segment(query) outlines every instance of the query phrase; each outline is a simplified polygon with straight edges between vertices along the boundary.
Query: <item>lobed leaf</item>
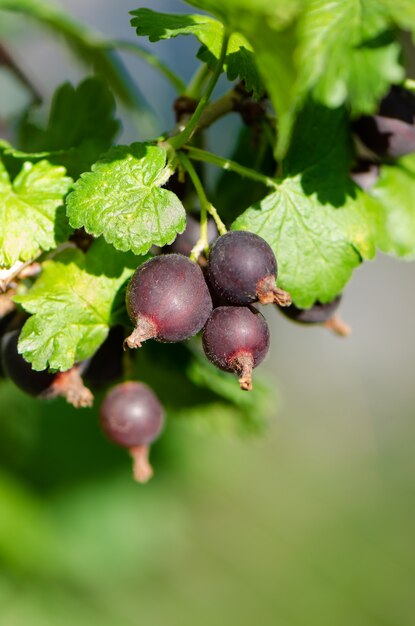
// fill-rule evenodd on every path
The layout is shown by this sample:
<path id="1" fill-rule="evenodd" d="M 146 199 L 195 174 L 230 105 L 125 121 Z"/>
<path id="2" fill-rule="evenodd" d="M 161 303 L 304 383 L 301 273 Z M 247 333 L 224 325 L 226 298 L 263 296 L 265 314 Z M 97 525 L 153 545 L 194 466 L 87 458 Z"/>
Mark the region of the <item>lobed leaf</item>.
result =
<path id="1" fill-rule="evenodd" d="M 165 14 L 142 8 L 131 12 L 135 17 L 130 21 L 139 36 L 148 36 L 152 42 L 176 37 L 182 35 L 194 35 L 203 46 L 198 56 L 204 61 L 212 64 L 219 58 L 224 32 L 224 26 L 218 20 L 205 15 Z M 255 96 L 259 97 L 263 92 L 263 85 L 257 69 L 252 47 L 245 37 L 235 31 L 230 38 L 228 46 L 228 52 L 224 64 L 229 80 L 244 80 L 248 91 L 253 91 Z"/>
<path id="2" fill-rule="evenodd" d="M 126 254 L 117 251 L 102 240 L 95 241 L 86 254 L 78 249 L 67 249 L 43 264 L 43 272 L 27 294 L 15 297 L 15 301 L 22 305 L 24 309 L 33 315 L 25 322 L 19 341 L 19 350 L 35 370 L 49 369 L 64 371 L 72 367 L 74 363 L 91 357 L 104 341 L 112 324 L 116 313 L 114 307 L 120 290 L 135 270 L 147 257 L 139 258 L 130 253 Z"/>
<path id="3" fill-rule="evenodd" d="M 392 255 L 409 259 L 415 259 L 415 154 L 401 159 L 394 165 L 382 165 L 379 178 L 370 193 L 378 203 L 377 208 L 380 220 L 378 246 L 384 252 Z"/>
<path id="4" fill-rule="evenodd" d="M 40 253 L 54 248 L 68 237 L 70 230 L 64 213 L 63 204 L 64 198 L 72 182 L 71 178 L 65 176 L 65 168 L 51 165 L 48 161 L 43 160 L 35 164 L 25 162 L 17 177 L 12 182 L 2 161 L 0 159 L 0 267 L 10 267 L 17 261 L 29 261 L 37 257 Z"/>
<path id="5" fill-rule="evenodd" d="M 183 232 L 186 220 L 185 209 L 175 194 L 165 189 L 160 188 L 169 178 L 171 171 L 167 163 L 167 153 L 164 148 L 144 143 L 135 143 L 130 146 L 117 146 L 106 153 L 92 168 L 91 172 L 84 173 L 74 186 L 74 190 L 67 198 L 67 212 L 71 225 L 76 228 L 84 227 L 87 232 L 97 237 L 101 235 L 118 249 L 124 251 L 131 250 L 136 254 L 144 254 L 154 245 L 162 246 L 172 243 L 178 233 Z"/>
<path id="6" fill-rule="evenodd" d="M 296 56 L 298 70 L 297 91 L 303 94 L 312 90 L 316 99 L 328 106 L 337 107 L 349 100 L 353 114 L 371 113 L 375 110 L 379 100 L 387 91 L 390 85 L 401 81 L 404 76 L 404 70 L 399 60 L 400 46 L 394 39 L 391 18 L 382 2 L 378 0 L 310 0 L 307 9 L 300 18 L 299 29 L 299 43 Z"/>

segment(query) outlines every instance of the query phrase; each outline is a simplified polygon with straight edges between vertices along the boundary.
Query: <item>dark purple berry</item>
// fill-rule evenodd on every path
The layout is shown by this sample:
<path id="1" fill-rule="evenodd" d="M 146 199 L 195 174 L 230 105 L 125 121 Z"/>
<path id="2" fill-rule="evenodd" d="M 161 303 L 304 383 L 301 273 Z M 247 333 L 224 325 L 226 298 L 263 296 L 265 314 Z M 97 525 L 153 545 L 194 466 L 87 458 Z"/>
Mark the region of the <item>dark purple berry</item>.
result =
<path id="1" fill-rule="evenodd" d="M 363 116 L 356 121 L 353 127 L 362 142 L 374 153 L 380 157 L 398 158 L 415 151 L 415 95 L 399 86 L 393 86 L 381 103 L 377 114 L 372 116 Z"/>
<path id="2" fill-rule="evenodd" d="M 81 375 L 82 365 L 77 365 L 65 372 L 53 374 L 46 370 L 42 371 L 33 370 L 30 364 L 18 352 L 18 341 L 20 333 L 20 329 L 8 332 L 3 336 L 1 344 L 2 361 L 5 374 L 14 384 L 27 394 L 44 399 L 50 399 L 58 397 L 63 397 L 76 408 L 93 406 L 93 396 L 89 389 L 83 385 Z"/>
<path id="3" fill-rule="evenodd" d="M 200 222 L 188 214 L 185 231 L 182 234 L 178 235 L 174 242 L 169 246 L 164 247 L 162 251 L 168 253 L 172 252 L 184 255 L 189 257 L 192 250 L 200 238 Z M 208 230 L 208 243 L 211 244 L 218 236 L 218 232 L 214 220 L 209 218 L 207 226 Z"/>
<path id="4" fill-rule="evenodd" d="M 291 302 L 290 294 L 276 287 L 277 271 L 277 262 L 274 254 L 268 243 L 256 234 L 245 231 L 230 231 L 216 240 L 211 247 L 208 262 L 208 274 L 210 283 L 215 291 L 230 303 L 240 305 L 244 305 L 259 301 L 262 304 L 275 302 L 283 306 L 288 306 Z"/>
<path id="5" fill-rule="evenodd" d="M 37 371 L 33 370 L 30 364 L 18 352 L 18 341 L 20 333 L 20 329 L 8 332 L 3 336 L 1 346 L 2 359 L 3 369 L 6 375 L 16 386 L 29 395 L 38 396 L 47 390 L 54 381 L 55 375 L 46 371 Z"/>
<path id="6" fill-rule="evenodd" d="M 369 160 L 361 159 L 353 169 L 350 173 L 352 180 L 365 191 L 369 191 L 373 187 L 377 181 L 379 177 L 379 172 L 380 170 L 379 165 Z"/>
<path id="7" fill-rule="evenodd" d="M 117 385 L 108 392 L 101 407 L 101 425 L 104 432 L 110 440 L 119 445 L 129 449 L 135 463 L 134 472 L 135 478 L 140 482 L 146 482 L 152 475 L 152 469 L 148 462 L 148 447 L 158 437 L 164 426 L 164 410 L 157 397 L 148 386 L 139 382 L 129 381 Z"/>
<path id="8" fill-rule="evenodd" d="M 340 295 L 333 300 L 327 303 L 316 302 L 310 309 L 301 309 L 292 304 L 291 306 L 279 309 L 285 316 L 298 323 L 314 325 L 318 324 L 323 325 L 339 335 L 344 336 L 350 335 L 350 328 L 335 314 L 340 304 L 342 296 Z"/>
<path id="9" fill-rule="evenodd" d="M 252 370 L 263 361 L 268 351 L 269 345 L 269 330 L 266 320 L 255 308 L 247 307 L 224 306 L 216 308 L 212 313 L 203 332 L 203 348 L 208 359 L 216 366 L 225 371 L 233 372 L 238 375 L 241 389 L 252 390 Z"/>
<path id="10" fill-rule="evenodd" d="M 176 254 L 170 254 L 152 258 L 137 269 L 128 286 L 126 299 L 127 309 L 131 320 L 135 325 L 135 330 L 126 340 L 126 344 L 131 348 L 140 347 L 143 341 L 152 338 L 162 342 L 178 342 L 189 338 L 201 330 L 206 322 L 212 309 L 212 300 L 201 269 L 198 265 L 184 256 Z"/>

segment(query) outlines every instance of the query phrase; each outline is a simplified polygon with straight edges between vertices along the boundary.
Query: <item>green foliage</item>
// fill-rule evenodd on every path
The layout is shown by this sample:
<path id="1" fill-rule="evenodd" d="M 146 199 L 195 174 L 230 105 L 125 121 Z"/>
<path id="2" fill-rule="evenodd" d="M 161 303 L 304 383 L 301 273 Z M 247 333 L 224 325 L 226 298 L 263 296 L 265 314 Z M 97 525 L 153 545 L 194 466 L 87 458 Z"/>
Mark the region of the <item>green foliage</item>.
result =
<path id="1" fill-rule="evenodd" d="M 308 4 L 308 8 L 300 18 L 297 58 L 298 71 L 297 88 L 300 93 L 305 94 L 312 89 L 317 99 L 328 106 L 336 107 L 349 100 L 353 114 L 372 113 L 375 109 L 379 100 L 386 92 L 390 84 L 400 82 L 404 76 L 404 70 L 399 61 L 400 45 L 395 42 L 390 20 L 384 6 L 377 0 L 352 1 L 311 0 Z"/>
<path id="2" fill-rule="evenodd" d="M 218 21 L 208 16 L 202 15 L 177 15 L 158 13 L 149 9 L 139 9 L 130 13 L 135 16 L 131 21 L 132 26 L 136 27 L 136 31 L 139 36 L 148 36 L 151 42 L 168 39 L 182 35 L 194 35 L 204 46 L 198 56 L 212 65 L 219 57 L 225 27 Z M 227 54 L 224 64 L 229 81 L 239 79 L 245 81 L 248 92 L 252 90 L 257 98 L 263 91 L 263 85 L 257 69 L 252 48 L 247 39 L 238 33 L 233 33 L 230 37 Z"/>
<path id="3" fill-rule="evenodd" d="M 19 350 L 37 371 L 48 367 L 54 370 L 67 370 L 76 362 L 86 359 L 93 355 L 106 338 L 110 326 L 118 321 L 113 307 L 118 293 L 136 268 L 145 258 L 138 258 L 133 255 L 118 252 L 102 240 L 98 240 L 85 254 L 78 249 L 66 249 L 52 260 L 44 262 L 42 275 L 28 293 L 15 298 L 31 316 L 23 327 L 19 342 Z"/>
<path id="4" fill-rule="evenodd" d="M 66 239 L 69 233 L 63 214 L 63 199 L 73 181 L 65 175 L 65 169 L 61 167 L 56 167 L 44 160 L 34 165 L 28 162 L 24 163 L 20 172 L 12 182 L 4 165 L 0 160 L 0 266 L 10 267 L 17 261 L 27 261 L 36 257 L 43 251 L 50 250 Z"/>
<path id="5" fill-rule="evenodd" d="M 176 195 L 160 186 L 166 183 L 172 172 L 170 165 L 167 161 L 167 152 L 164 148 L 148 144 L 135 143 L 130 146 L 117 146 L 104 155 L 92 168 L 92 172 L 83 174 L 68 198 L 68 215 L 71 225 L 76 228 L 84 227 L 88 233 L 98 236 L 103 235 L 107 242 L 112 244 L 119 250 L 131 250 L 136 254 L 144 254 L 154 245 L 162 246 L 172 243 L 178 233 L 185 229 L 185 210 Z"/>
<path id="6" fill-rule="evenodd" d="M 376 209 L 379 215 L 380 224 L 379 237 L 379 247 L 383 252 L 400 257 L 411 259 L 415 258 L 415 159 L 414 154 L 401 159 L 399 163 L 393 166 L 385 165 L 381 168 L 380 178 L 370 192 L 378 202 Z"/>

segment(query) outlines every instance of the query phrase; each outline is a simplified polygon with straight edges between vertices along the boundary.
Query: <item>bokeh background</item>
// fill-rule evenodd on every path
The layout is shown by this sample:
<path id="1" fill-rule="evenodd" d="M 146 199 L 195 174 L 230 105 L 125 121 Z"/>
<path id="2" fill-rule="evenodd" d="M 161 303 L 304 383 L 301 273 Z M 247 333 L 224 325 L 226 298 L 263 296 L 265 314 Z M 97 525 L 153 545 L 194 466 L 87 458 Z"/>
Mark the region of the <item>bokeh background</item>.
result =
<path id="1" fill-rule="evenodd" d="M 45 404 L 29 399 L 6 382 L 0 382 L 0 626 L 187 626 L 253 626 L 407 626 L 415 623 L 415 492 L 414 265 L 379 256 L 356 271 L 346 291 L 340 313 L 354 328 L 348 340 L 338 339 L 322 329 L 303 328 L 290 323 L 273 310 L 266 312 L 272 331 L 271 355 L 262 369 L 276 391 L 274 415 L 265 436 L 252 439 L 229 437 L 194 428 L 182 421 L 171 423 L 153 453 L 157 476 L 144 488 L 132 483 L 128 456 L 108 444 L 97 429 L 97 413 L 71 410 L 61 401 Z M 12 54 L 46 99 L 63 80 L 78 82 L 86 73 L 60 43 L 24 18 L 1 15 L 0 31 Z M 147 138 L 152 123 L 156 133 L 173 124 L 172 101 L 175 95 L 169 85 L 137 57 L 123 57 L 156 116 L 138 128 L 121 109 L 124 127 L 121 142 Z M 110 36 L 134 40 L 127 13 L 138 6 L 130 0 L 59 0 L 75 17 Z M 194 73 L 197 44 L 190 38 L 158 43 L 151 47 L 187 80 Z M 29 97 L 4 70 L 0 74 L 0 118 L 23 109 Z M 209 136 L 210 145 L 223 154 L 230 148 L 240 121 L 230 115 Z M 138 3 L 162 11 L 185 12 L 189 8 L 178 0 Z"/>

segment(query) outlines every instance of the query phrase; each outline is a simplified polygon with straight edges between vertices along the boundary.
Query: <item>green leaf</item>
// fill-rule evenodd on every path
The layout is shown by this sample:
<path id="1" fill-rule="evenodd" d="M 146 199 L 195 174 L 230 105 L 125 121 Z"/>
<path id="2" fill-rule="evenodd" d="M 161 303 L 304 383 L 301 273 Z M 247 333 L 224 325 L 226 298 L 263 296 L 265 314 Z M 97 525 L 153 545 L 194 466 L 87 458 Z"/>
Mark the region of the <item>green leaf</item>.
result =
<path id="1" fill-rule="evenodd" d="M 38 153 L 60 151 L 54 157 L 55 161 L 59 160 L 69 171 L 75 177 L 87 170 L 111 144 L 120 127 L 119 121 L 114 119 L 115 107 L 114 97 L 103 80 L 95 77 L 86 79 L 75 88 L 70 83 L 65 83 L 57 89 L 52 101 L 48 123 L 44 130 L 27 119 L 20 130 L 20 138 L 23 149 L 28 152 Z"/>
<path id="2" fill-rule="evenodd" d="M 65 168 L 52 166 L 49 162 L 43 160 L 36 164 L 24 163 L 20 172 L 12 182 L 4 165 L 0 160 L 0 266 L 10 267 L 17 261 L 28 261 L 38 256 L 41 252 L 52 249 L 67 238 L 69 231 L 63 208 L 63 199 L 73 181 L 65 175 Z"/>
<path id="3" fill-rule="evenodd" d="M 377 208 L 380 216 L 380 222 L 378 246 L 383 252 L 400 257 L 411 259 L 415 258 L 415 154 L 401 159 L 394 166 L 386 165 L 382 166 L 379 178 L 369 194 L 376 199 L 378 204 Z"/>
<path id="4" fill-rule="evenodd" d="M 46 261 L 43 265 L 43 272 L 29 292 L 14 299 L 27 311 L 33 314 L 24 325 L 19 342 L 19 350 L 32 365 L 35 370 L 42 370 L 48 367 L 53 370 L 66 371 L 75 363 L 91 357 L 106 338 L 110 327 L 114 322 L 114 303 L 118 300 L 119 291 L 135 270 L 146 258 L 118 252 L 102 240 L 95 241 L 86 254 L 78 249 L 68 249 L 59 254 L 54 260 Z"/>
<path id="5" fill-rule="evenodd" d="M 84 227 L 87 232 L 96 236 L 103 235 L 107 242 L 112 244 L 119 250 L 131 250 L 136 254 L 144 254 L 154 245 L 162 246 L 172 243 L 178 233 L 184 232 L 186 218 L 185 211 L 176 194 L 159 187 L 166 183 L 172 171 L 167 163 L 167 153 L 164 148 L 149 144 L 135 143 L 130 146 L 117 146 L 104 155 L 102 159 L 93 165 L 92 171 L 83 174 L 74 187 L 74 191 L 67 198 L 67 211 L 71 225 L 76 228 Z"/>
<path id="6" fill-rule="evenodd" d="M 392 18 L 401 29 L 411 31 L 413 35 L 413 39 L 415 40 L 415 5 L 413 0 L 382 0 L 383 5 L 389 12 Z"/>
<path id="7" fill-rule="evenodd" d="M 362 259 L 374 256 L 376 235 L 374 215 L 365 202 L 365 195 L 349 180 L 348 173 L 351 156 L 346 115 L 344 109 L 331 110 L 309 101 L 299 117 L 292 138 L 292 143 L 282 167 L 287 177 L 277 184 L 276 190 L 243 213 L 234 223 L 232 228 L 252 231 L 266 239 L 273 249 L 279 263 L 279 285 L 291 293 L 294 303 L 301 308 L 309 308 L 315 301 L 328 302 L 341 293 L 351 276 L 353 269 L 359 265 Z"/>
<path id="8" fill-rule="evenodd" d="M 136 27 L 136 31 L 139 36 L 148 36 L 150 41 L 154 42 L 164 39 L 168 39 L 182 35 L 193 35 L 204 45 L 198 56 L 204 61 L 212 64 L 219 58 L 221 46 L 224 34 L 224 26 L 214 18 L 204 15 L 181 15 L 159 13 L 148 9 L 138 9 L 130 13 L 135 16 L 131 21 L 132 26 Z M 248 91 L 253 91 L 255 96 L 259 97 L 263 92 L 263 86 L 256 66 L 255 59 L 251 46 L 245 37 L 235 31 L 230 38 L 228 46 L 228 52 L 224 64 L 229 80 L 244 80 Z"/>
<path id="9" fill-rule="evenodd" d="M 390 85 L 403 79 L 404 73 L 399 60 L 400 46 L 394 39 L 394 23 L 414 29 L 415 23 L 414 10 L 409 0 L 379 0 L 299 0 L 288 3 L 281 0 L 270 1 L 234 0 L 189 0 L 188 3 L 215 14 L 230 28 L 234 28 L 246 37 L 253 48 L 258 68 L 277 114 L 279 126 L 276 153 L 279 159 L 285 154 L 297 111 L 311 89 L 319 101 L 334 108 L 345 102 L 350 104 L 353 114 L 373 112 L 382 96 L 386 93 Z"/>
<path id="10" fill-rule="evenodd" d="M 284 0 L 259 0 L 255 3 L 251 0 L 193 0 L 188 3 L 215 14 L 222 20 L 225 25 L 243 35 L 248 41 L 254 52 L 256 63 L 267 92 L 277 113 L 279 126 L 277 154 L 280 158 L 286 150 L 293 122 L 295 110 L 295 87 L 297 71 L 294 59 L 297 39 L 295 20 L 300 12 L 304 10 L 305 0 L 293 0 L 288 3 Z"/>
<path id="11" fill-rule="evenodd" d="M 346 101 L 350 102 L 353 114 L 372 113 L 376 108 L 379 100 L 387 91 L 390 85 L 404 79 L 404 70 L 399 61 L 400 45 L 395 41 L 390 18 L 382 3 L 377 0 L 311 0 L 301 17 L 298 31 L 299 45 L 296 54 L 298 71 L 297 92 L 304 95 L 312 89 L 316 99 L 330 107 L 338 107 Z"/>

